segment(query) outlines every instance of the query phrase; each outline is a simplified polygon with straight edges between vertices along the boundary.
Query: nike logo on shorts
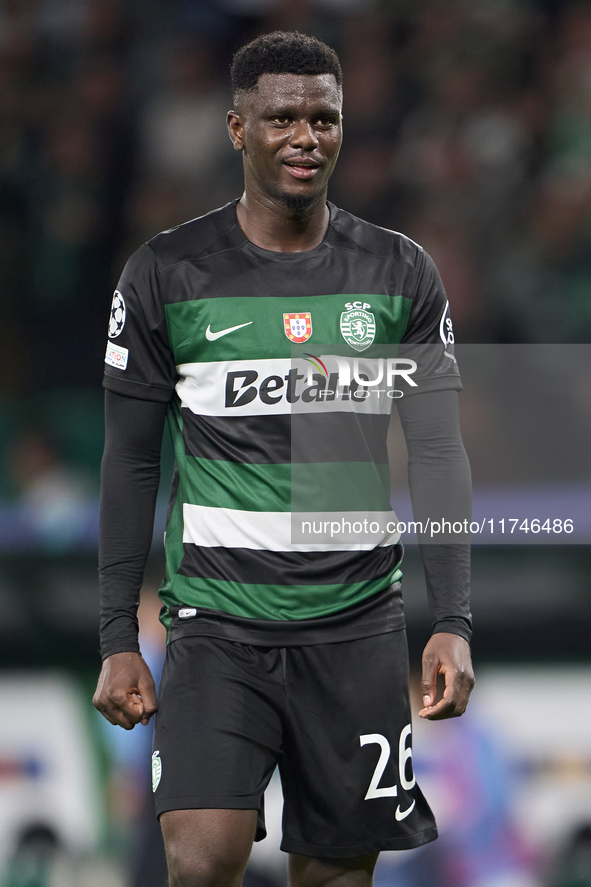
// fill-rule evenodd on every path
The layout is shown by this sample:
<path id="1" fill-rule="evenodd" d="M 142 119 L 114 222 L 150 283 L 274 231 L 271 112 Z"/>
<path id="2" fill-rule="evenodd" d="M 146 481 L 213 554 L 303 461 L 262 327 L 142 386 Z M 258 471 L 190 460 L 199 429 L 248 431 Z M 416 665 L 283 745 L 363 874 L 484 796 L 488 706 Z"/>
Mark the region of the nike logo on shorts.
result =
<path id="1" fill-rule="evenodd" d="M 213 333 L 210 326 L 209 324 L 206 331 L 206 338 L 210 341 L 214 341 L 221 337 L 226 335 L 230 333 L 253 323 L 253 321 L 245 323 Z"/>
<path id="2" fill-rule="evenodd" d="M 415 806 L 415 799 L 412 803 L 405 811 L 401 811 L 399 804 L 395 812 L 395 817 L 397 821 L 401 821 L 405 818 L 411 813 Z"/>

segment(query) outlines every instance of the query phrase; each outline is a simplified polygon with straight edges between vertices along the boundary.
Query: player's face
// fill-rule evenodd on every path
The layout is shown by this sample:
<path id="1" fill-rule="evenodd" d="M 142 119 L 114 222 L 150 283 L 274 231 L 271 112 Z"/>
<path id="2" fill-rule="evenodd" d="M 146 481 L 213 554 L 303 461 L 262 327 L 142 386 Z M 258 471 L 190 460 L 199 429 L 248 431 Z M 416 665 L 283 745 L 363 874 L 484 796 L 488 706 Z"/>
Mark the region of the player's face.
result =
<path id="1" fill-rule="evenodd" d="M 263 74 L 259 79 L 257 90 L 243 98 L 238 112 L 229 111 L 228 122 L 231 138 L 236 148 L 243 151 L 247 194 L 256 190 L 260 196 L 282 201 L 288 205 L 314 203 L 317 198 L 325 198 L 327 184 L 336 162 L 342 141 L 342 96 L 334 75 Z"/>

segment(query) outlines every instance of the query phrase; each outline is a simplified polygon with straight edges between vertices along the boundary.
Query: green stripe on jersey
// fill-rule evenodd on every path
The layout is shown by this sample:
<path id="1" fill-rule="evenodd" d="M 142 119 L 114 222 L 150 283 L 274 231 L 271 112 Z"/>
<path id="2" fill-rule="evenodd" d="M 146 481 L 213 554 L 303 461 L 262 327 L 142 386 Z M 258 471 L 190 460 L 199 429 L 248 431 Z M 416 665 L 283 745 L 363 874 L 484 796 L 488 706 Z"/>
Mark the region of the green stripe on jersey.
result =
<path id="1" fill-rule="evenodd" d="M 316 464 L 292 464 L 291 469 L 291 511 L 296 512 L 373 512 L 390 511 L 390 483 L 389 466 L 370 463 L 337 462 Z"/>
<path id="2" fill-rule="evenodd" d="M 201 299 L 169 304 L 165 306 L 169 337 L 176 365 L 195 362 L 209 362 L 217 360 L 243 360 L 249 358 L 291 358 L 293 347 L 285 332 L 283 313 L 298 313 L 311 312 L 312 334 L 301 346 L 303 351 L 313 350 L 315 344 L 346 344 L 340 329 L 341 314 L 346 311 L 345 304 L 352 300 L 363 300 L 369 303 L 376 320 L 375 344 L 393 345 L 400 342 L 405 331 L 412 301 L 400 295 L 368 294 L 332 294 L 306 297 L 249 297 Z M 209 327 L 209 336 L 224 333 L 213 341 L 208 340 L 206 333 Z M 229 332 L 224 332 L 234 327 L 242 327 Z"/>
<path id="3" fill-rule="evenodd" d="M 314 618 L 331 614 L 358 603 L 390 586 L 394 582 L 399 581 L 403 573 L 397 567 L 392 573 L 380 578 L 356 583 L 317 586 L 301 585 L 261 585 L 203 578 L 193 578 L 177 575 L 161 587 L 160 596 L 167 606 L 182 604 L 193 607 L 221 610 L 232 615 L 248 618 L 280 620 L 290 620 Z M 163 621 L 168 629 L 171 622 L 168 615 Z"/>
<path id="4" fill-rule="evenodd" d="M 245 464 L 206 459 L 199 457 L 186 457 L 187 464 L 186 500 L 192 504 L 219 508 L 227 508 L 260 512 L 283 512 L 290 511 L 291 482 L 291 466 L 287 464 Z"/>
<path id="5" fill-rule="evenodd" d="M 386 511 L 390 509 L 389 494 L 389 466 L 372 463 L 267 464 L 245 464 L 204 459 L 199 457 L 185 457 L 187 464 L 185 487 L 186 501 L 196 505 L 262 512 Z"/>

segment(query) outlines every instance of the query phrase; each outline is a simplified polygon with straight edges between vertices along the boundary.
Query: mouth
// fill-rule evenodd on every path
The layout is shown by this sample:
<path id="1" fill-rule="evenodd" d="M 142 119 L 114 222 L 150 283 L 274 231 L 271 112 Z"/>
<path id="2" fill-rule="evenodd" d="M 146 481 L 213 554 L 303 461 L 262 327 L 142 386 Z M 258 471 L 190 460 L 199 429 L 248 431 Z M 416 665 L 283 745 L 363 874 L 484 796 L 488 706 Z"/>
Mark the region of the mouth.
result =
<path id="1" fill-rule="evenodd" d="M 282 161 L 287 168 L 289 173 L 296 178 L 303 180 L 310 179 L 314 177 L 320 168 L 320 164 L 313 161 L 300 159 L 294 159 L 290 160 Z"/>

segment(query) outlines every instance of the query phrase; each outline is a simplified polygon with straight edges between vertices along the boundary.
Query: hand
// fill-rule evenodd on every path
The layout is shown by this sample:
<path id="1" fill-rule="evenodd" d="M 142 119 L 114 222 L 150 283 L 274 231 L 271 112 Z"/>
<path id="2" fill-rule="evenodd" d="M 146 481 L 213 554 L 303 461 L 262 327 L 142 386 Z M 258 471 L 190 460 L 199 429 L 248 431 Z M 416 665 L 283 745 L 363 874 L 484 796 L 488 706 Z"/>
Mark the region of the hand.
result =
<path id="1" fill-rule="evenodd" d="M 474 685 L 474 678 L 469 643 L 458 635 L 450 633 L 435 633 L 430 639 L 425 648 L 422 659 L 422 690 L 424 707 L 419 713 L 420 717 L 432 720 L 437 720 L 461 716 L 466 709 L 471 691 Z M 438 674 L 445 674 L 445 690 L 442 699 L 435 705 L 436 687 L 436 678 Z"/>
<path id="2" fill-rule="evenodd" d="M 110 723 L 120 726 L 130 731 L 139 721 L 145 726 L 157 709 L 155 686 L 150 670 L 141 654 L 133 652 L 123 652 L 109 656 L 104 660 L 93 700 L 93 704 Z"/>

